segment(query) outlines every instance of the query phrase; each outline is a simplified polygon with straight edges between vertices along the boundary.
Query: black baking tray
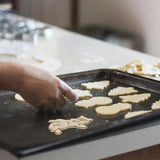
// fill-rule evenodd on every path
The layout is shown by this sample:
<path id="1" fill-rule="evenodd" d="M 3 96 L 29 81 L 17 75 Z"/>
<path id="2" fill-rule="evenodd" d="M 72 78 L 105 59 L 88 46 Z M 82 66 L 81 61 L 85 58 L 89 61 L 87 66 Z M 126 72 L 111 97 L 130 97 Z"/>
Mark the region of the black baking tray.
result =
<path id="1" fill-rule="evenodd" d="M 139 125 L 156 119 L 160 119 L 160 111 L 154 111 L 150 113 L 136 117 L 126 120 L 125 121 L 124 116 L 125 112 L 119 114 L 115 116 L 100 116 L 95 113 L 95 107 L 87 109 L 83 108 L 76 108 L 72 102 L 68 102 L 65 107 L 58 107 L 55 111 L 43 110 L 38 110 L 27 103 L 19 102 L 13 99 L 15 93 L 2 91 L 0 93 L 0 147 L 8 150 L 16 155 L 20 157 L 24 156 L 48 149 L 52 149 L 60 145 L 65 144 L 70 144 L 72 142 L 79 143 L 79 140 L 86 140 L 90 137 L 95 137 L 100 135 L 105 136 L 112 135 L 113 130 L 120 130 L 123 128 L 131 127 L 134 125 Z M 112 89 L 118 86 L 132 86 L 140 92 L 138 93 L 151 93 L 151 98 L 148 100 L 137 104 L 133 104 L 132 111 L 145 110 L 151 109 L 151 104 L 160 99 L 160 82 L 153 80 L 130 74 L 115 70 L 105 69 L 98 69 L 100 70 L 95 70 L 77 73 L 62 75 L 58 76 L 62 79 L 67 83 L 73 88 L 83 89 L 80 84 L 83 82 L 87 82 L 103 80 L 110 80 L 110 86 L 102 91 L 91 90 L 91 93 L 95 96 L 107 96 L 107 93 Z M 58 136 L 53 133 L 50 133 L 48 129 L 48 120 L 60 118 L 67 119 L 79 117 L 81 115 L 91 118 L 95 120 L 88 126 L 87 130 L 73 129 L 64 130 L 62 135 Z M 121 102 L 118 97 L 113 97 L 113 103 Z"/>

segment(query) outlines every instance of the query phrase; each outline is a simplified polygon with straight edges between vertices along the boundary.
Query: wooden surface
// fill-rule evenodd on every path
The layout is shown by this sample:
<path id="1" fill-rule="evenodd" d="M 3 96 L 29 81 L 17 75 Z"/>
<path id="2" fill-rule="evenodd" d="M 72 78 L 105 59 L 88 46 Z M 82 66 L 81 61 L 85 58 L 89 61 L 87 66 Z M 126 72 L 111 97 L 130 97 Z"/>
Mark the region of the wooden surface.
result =
<path id="1" fill-rule="evenodd" d="M 156 145 L 156 146 L 149 147 L 144 149 L 142 149 L 135 151 L 127 153 L 113 157 L 104 159 L 101 160 L 160 160 L 160 145 Z"/>

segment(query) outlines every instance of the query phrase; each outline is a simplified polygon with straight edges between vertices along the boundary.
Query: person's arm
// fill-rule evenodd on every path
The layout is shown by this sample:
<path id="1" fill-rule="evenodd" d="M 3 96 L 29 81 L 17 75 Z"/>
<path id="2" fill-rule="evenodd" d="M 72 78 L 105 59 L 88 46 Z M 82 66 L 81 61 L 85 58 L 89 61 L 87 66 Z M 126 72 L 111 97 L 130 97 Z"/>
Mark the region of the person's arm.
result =
<path id="1" fill-rule="evenodd" d="M 57 105 L 62 106 L 66 104 L 66 99 L 63 97 L 65 97 L 73 101 L 77 100 L 77 96 L 69 86 L 64 82 L 57 77 L 51 75 L 47 72 L 41 69 L 28 65 L 19 63 L 11 62 L 0 62 L 0 90 L 8 90 L 13 91 L 18 93 L 28 102 L 32 105 L 38 108 L 45 107 L 52 109 L 53 108 Z"/>

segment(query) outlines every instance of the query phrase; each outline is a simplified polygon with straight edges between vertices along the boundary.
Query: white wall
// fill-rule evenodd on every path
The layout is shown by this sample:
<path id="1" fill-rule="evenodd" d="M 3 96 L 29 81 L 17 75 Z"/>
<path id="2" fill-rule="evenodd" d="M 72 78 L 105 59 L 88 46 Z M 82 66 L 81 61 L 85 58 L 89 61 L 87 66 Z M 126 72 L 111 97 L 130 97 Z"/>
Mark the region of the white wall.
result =
<path id="1" fill-rule="evenodd" d="M 81 8 L 80 24 L 81 26 L 85 26 L 95 24 L 104 26 L 130 32 L 138 34 L 142 36 L 145 42 L 145 51 L 150 54 L 158 56 L 160 56 L 160 0 L 80 0 L 81 2 L 80 8 Z"/>

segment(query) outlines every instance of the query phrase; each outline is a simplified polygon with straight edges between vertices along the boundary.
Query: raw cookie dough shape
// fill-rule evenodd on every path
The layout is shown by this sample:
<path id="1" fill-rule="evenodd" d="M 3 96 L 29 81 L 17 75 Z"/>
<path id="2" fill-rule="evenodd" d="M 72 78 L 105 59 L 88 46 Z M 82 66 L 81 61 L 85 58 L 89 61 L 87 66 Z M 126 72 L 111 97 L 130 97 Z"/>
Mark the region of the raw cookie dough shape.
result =
<path id="1" fill-rule="evenodd" d="M 111 90 L 110 91 L 108 94 L 108 96 L 116 96 L 129 94 L 138 93 L 138 90 L 136 90 L 132 87 L 119 87 L 115 88 Z"/>
<path id="2" fill-rule="evenodd" d="M 78 96 L 79 99 L 85 98 L 89 98 L 93 96 L 92 95 L 89 90 L 84 90 L 74 89 L 74 91 Z"/>
<path id="3" fill-rule="evenodd" d="M 148 100 L 151 96 L 151 94 L 149 93 L 144 93 L 142 94 L 127 95 L 125 96 L 119 96 L 121 100 L 122 98 L 122 102 L 127 102 L 138 103 L 142 101 Z"/>
<path id="4" fill-rule="evenodd" d="M 139 111 L 129 112 L 126 114 L 125 114 L 124 118 L 127 119 L 138 116 L 149 113 L 150 112 L 152 112 L 152 110 L 147 110 L 149 111 L 143 110 Z"/>
<path id="5" fill-rule="evenodd" d="M 155 102 L 154 102 L 151 107 L 153 111 L 154 110 L 159 110 L 160 108 L 160 100 Z"/>
<path id="6" fill-rule="evenodd" d="M 108 87 L 110 83 L 108 80 L 103 80 L 105 81 L 100 81 L 92 82 L 82 83 L 81 86 L 85 87 L 87 89 L 91 90 L 92 89 L 99 90 L 103 90 L 103 89 Z"/>
<path id="7" fill-rule="evenodd" d="M 22 102 L 26 102 L 22 96 L 20 94 L 16 93 L 15 96 L 15 100 Z"/>
<path id="8" fill-rule="evenodd" d="M 97 106 L 108 105 L 112 103 L 112 99 L 107 97 L 93 97 L 93 98 L 86 100 L 81 100 L 76 103 L 75 104 L 76 107 L 81 107 L 88 108 Z"/>
<path id="9" fill-rule="evenodd" d="M 96 113 L 100 115 L 110 116 L 118 114 L 120 112 L 124 111 L 131 110 L 132 105 L 128 103 L 118 103 L 108 106 L 100 106 L 95 109 Z"/>
<path id="10" fill-rule="evenodd" d="M 61 119 L 51 120 L 47 121 L 50 123 L 48 127 L 48 130 L 49 128 L 50 132 L 54 132 L 57 135 L 61 135 L 63 130 L 65 130 L 71 128 L 86 129 L 87 129 L 87 125 L 91 123 L 94 120 L 91 118 L 87 118 L 83 116 L 81 116 L 77 118 L 73 118 L 69 120 Z"/>

